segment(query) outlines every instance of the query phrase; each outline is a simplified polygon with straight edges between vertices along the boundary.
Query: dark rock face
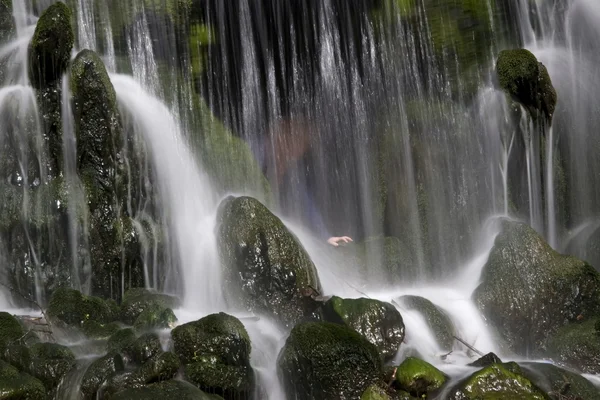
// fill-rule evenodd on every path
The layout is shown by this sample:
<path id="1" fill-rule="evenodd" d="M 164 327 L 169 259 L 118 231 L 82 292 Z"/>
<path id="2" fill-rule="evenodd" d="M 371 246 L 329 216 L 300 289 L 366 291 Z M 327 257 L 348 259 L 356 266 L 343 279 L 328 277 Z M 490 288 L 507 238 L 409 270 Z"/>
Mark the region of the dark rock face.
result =
<path id="1" fill-rule="evenodd" d="M 401 315 L 391 304 L 367 298 L 355 299 L 344 299 L 334 296 L 324 304 L 319 311 L 322 315 L 322 319 L 328 322 L 341 323 L 355 330 L 377 347 L 384 361 L 391 360 L 397 353 L 404 338 L 404 324 Z"/>
<path id="2" fill-rule="evenodd" d="M 358 399 L 366 389 L 378 379 L 382 371 L 381 361 L 377 348 L 354 330 L 345 326 L 324 322 L 306 322 L 295 325 L 279 356 L 278 363 L 280 377 L 290 398 L 300 399 Z"/>
<path id="3" fill-rule="evenodd" d="M 15 317 L 8 313 L 4 312 L 0 312 L 0 351 L 2 350 L 9 344 L 24 336 L 25 332 L 22 325 L 20 323 Z"/>
<path id="4" fill-rule="evenodd" d="M 543 391 L 522 375 L 519 367 L 515 364 L 510 365 L 504 364 L 493 364 L 485 368 L 472 374 L 454 387 L 447 398 L 450 400 L 473 400 L 487 398 L 510 399 L 543 400 L 548 400 L 549 398 Z"/>
<path id="5" fill-rule="evenodd" d="M 1 44 L 11 39 L 14 34 L 14 22 L 12 16 L 12 0 L 0 0 L 0 44 Z M 1 72 L 0 77 L 1 79 Z"/>
<path id="6" fill-rule="evenodd" d="M 515 50 L 504 50 L 499 54 L 496 66 L 497 74 L 500 86 L 504 90 L 512 97 L 524 106 L 529 112 L 534 120 L 544 117 L 548 122 L 552 120 L 557 101 L 557 93 L 553 86 L 546 67 L 541 63 L 537 59 L 530 51 L 523 49 L 517 49 Z"/>
<path id="7" fill-rule="evenodd" d="M 250 358 L 251 346 L 249 337 L 242 323 L 236 318 L 223 313 L 209 315 L 199 320 L 179 326 L 172 331 L 174 350 L 185 366 L 185 375 L 188 380 L 209 393 L 216 393 L 227 399 L 242 399 L 251 398 L 254 387 L 254 374 L 250 364 Z"/>
<path id="8" fill-rule="evenodd" d="M 600 274 L 585 262 L 572 257 L 558 254 L 528 225 L 505 220 L 502 231 L 498 236 L 482 273 L 482 282 L 473 294 L 473 299 L 488 323 L 496 329 L 513 351 L 524 355 L 530 352 L 543 352 L 546 340 L 567 323 L 600 314 Z"/>
<path id="9" fill-rule="evenodd" d="M 538 363 L 528 362 L 520 364 L 524 376 L 553 398 L 562 398 L 586 400 L 592 400 L 600 398 L 600 389 L 596 388 L 590 381 L 578 374 L 548 363 Z"/>
<path id="10" fill-rule="evenodd" d="M 596 374 L 600 374 L 600 333 L 597 325 L 600 320 L 600 318 L 592 318 L 581 323 L 575 322 L 567 325 L 559 329 L 547 342 L 547 354 L 556 362 L 569 366 L 585 373 Z"/>
<path id="11" fill-rule="evenodd" d="M 224 275 L 231 298 L 254 311 L 271 313 L 279 320 L 290 326 L 312 311 L 307 305 L 305 292 L 321 291 L 316 269 L 305 250 L 295 237 L 276 216 L 257 200 L 249 197 L 228 197 L 219 207 L 218 244 L 224 270 Z"/>
<path id="12" fill-rule="evenodd" d="M 35 32 L 30 45 L 30 61 L 29 65 L 30 71 L 30 79 L 33 86 L 39 89 L 44 88 L 60 80 L 69 63 L 70 57 L 74 42 L 74 34 L 71 22 L 72 14 L 70 9 L 63 2 L 57 2 L 46 9 L 39 19 Z"/>
<path id="13" fill-rule="evenodd" d="M 418 296 L 410 296 L 403 296 L 396 300 L 401 305 L 409 310 L 416 310 L 422 315 L 442 349 L 450 351 L 454 344 L 455 338 L 454 340 L 455 329 L 453 324 L 448 315 L 429 300 Z"/>
<path id="14" fill-rule="evenodd" d="M 490 352 L 473 362 L 467 365 L 480 368 L 485 367 L 486 367 L 493 364 L 498 364 L 502 363 L 501 359 L 495 354 L 491 352 Z"/>

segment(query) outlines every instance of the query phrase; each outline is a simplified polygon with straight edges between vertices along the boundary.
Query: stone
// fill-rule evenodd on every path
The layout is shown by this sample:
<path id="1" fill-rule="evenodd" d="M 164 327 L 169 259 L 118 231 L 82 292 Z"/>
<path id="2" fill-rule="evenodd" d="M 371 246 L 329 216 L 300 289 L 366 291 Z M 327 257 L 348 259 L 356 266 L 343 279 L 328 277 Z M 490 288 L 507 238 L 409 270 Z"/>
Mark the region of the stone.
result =
<path id="1" fill-rule="evenodd" d="M 399 366 L 396 373 L 396 381 L 401 389 L 404 390 L 414 396 L 419 398 L 424 396 L 429 397 L 430 394 L 438 390 L 444 385 L 447 380 L 446 376 L 440 371 L 432 365 L 422 360 L 412 357 L 408 357 Z"/>

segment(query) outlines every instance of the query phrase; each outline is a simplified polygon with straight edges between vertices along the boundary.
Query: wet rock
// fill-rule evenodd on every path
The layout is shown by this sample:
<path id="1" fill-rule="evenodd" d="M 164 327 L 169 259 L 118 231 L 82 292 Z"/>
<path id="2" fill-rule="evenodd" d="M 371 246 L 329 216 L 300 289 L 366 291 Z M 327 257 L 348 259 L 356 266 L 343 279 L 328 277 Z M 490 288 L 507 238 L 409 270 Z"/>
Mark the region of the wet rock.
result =
<path id="1" fill-rule="evenodd" d="M 474 373 L 451 389 L 448 398 L 450 400 L 471 400 L 489 398 L 536 400 L 546 400 L 550 398 L 545 393 L 526 378 L 520 374 L 518 368 L 515 370 L 514 366 L 507 366 L 503 364 L 494 364 Z"/>
<path id="2" fill-rule="evenodd" d="M 322 315 L 322 319 L 329 322 L 344 324 L 355 330 L 377 347 L 384 361 L 392 359 L 397 353 L 404 338 L 404 325 L 401 315 L 391 304 L 372 299 L 363 298 L 357 299 L 343 299 L 333 295 L 321 308 L 318 312 Z"/>
<path id="3" fill-rule="evenodd" d="M 0 393 L 3 399 L 12 400 L 22 399 L 31 400 L 46 400 L 46 390 L 42 382 L 26 374 L 20 372 L 14 367 L 0 360 Z"/>
<path id="4" fill-rule="evenodd" d="M 452 350 L 454 343 L 455 328 L 449 316 L 442 310 L 429 300 L 419 296 L 411 296 L 407 295 L 401 297 L 396 300 L 399 304 L 409 310 L 416 310 L 421 314 L 437 341 L 441 349 L 449 351 Z"/>
<path id="5" fill-rule="evenodd" d="M 83 377 L 81 384 L 81 392 L 83 393 L 84 399 L 89 400 L 95 399 L 96 395 L 102 384 L 118 372 L 122 372 L 124 369 L 124 363 L 121 355 L 114 353 L 110 353 L 105 356 L 100 358 L 92 363 L 88 368 Z"/>
<path id="6" fill-rule="evenodd" d="M 112 322 L 117 317 L 114 313 L 114 308 L 107 302 L 97 297 L 90 296 L 86 296 L 76 290 L 67 288 L 59 288 L 52 294 L 47 311 L 49 318 L 57 320 L 69 326 L 81 327 L 87 321 L 92 320 L 100 324 L 106 324 Z"/>
<path id="7" fill-rule="evenodd" d="M 291 332 L 278 358 L 278 363 L 280 378 L 285 387 L 288 397 L 298 399 L 327 399 L 331 398 L 342 399 L 352 399 L 359 398 L 369 386 L 375 383 L 382 372 L 382 364 L 377 348 L 354 330 L 345 326 L 326 322 L 304 322 L 295 326 Z"/>
<path id="8" fill-rule="evenodd" d="M 150 330 L 159 329 L 173 328 L 177 320 L 177 319 L 172 309 L 164 307 L 158 304 L 153 303 L 142 312 L 135 321 L 134 325 L 135 331 L 142 332 Z"/>
<path id="9" fill-rule="evenodd" d="M 551 398 L 559 400 L 564 399 L 594 400 L 600 398 L 600 389 L 595 387 L 589 380 L 578 374 L 548 363 L 539 363 L 527 362 L 520 364 L 524 376 L 545 392 L 549 394 Z"/>
<path id="10" fill-rule="evenodd" d="M 473 362 L 468 364 L 470 366 L 482 368 L 493 364 L 498 364 L 502 363 L 501 359 L 495 354 L 492 351 Z"/>
<path id="11" fill-rule="evenodd" d="M 432 365 L 422 360 L 411 357 L 407 357 L 398 368 L 396 374 L 396 381 L 400 388 L 414 396 L 419 397 L 428 396 L 433 392 L 437 391 L 443 386 L 447 379 L 445 375 Z"/>
<path id="12" fill-rule="evenodd" d="M 32 363 L 29 372 L 43 383 L 47 389 L 51 389 L 56 388 L 66 374 L 75 366 L 76 362 L 73 352 L 67 347 L 52 343 L 39 343 L 32 346 L 30 350 L 31 358 Z"/>
<path id="13" fill-rule="evenodd" d="M 584 261 L 557 253 L 528 225 L 510 221 L 503 221 L 502 231 L 497 237 L 481 276 L 482 283 L 474 292 L 472 297 L 487 322 L 494 327 L 512 350 L 522 355 L 543 352 L 546 339 L 567 323 L 600 314 L 600 274 Z"/>
<path id="14" fill-rule="evenodd" d="M 31 357 L 31 353 L 28 347 L 21 343 L 15 342 L 6 345 L 1 355 L 1 359 L 16 367 L 21 371 L 28 372 L 31 368 L 32 359 Z"/>
<path id="15" fill-rule="evenodd" d="M 20 322 L 12 315 L 6 312 L 0 312 L 0 351 L 8 345 L 8 344 L 13 342 L 24 336 L 25 332 Z"/>
<path id="16" fill-rule="evenodd" d="M 135 342 L 136 338 L 135 331 L 131 328 L 126 328 L 118 331 L 113 334 L 108 340 L 106 346 L 108 352 L 119 352 L 123 349 L 129 346 Z"/>
<path id="17" fill-rule="evenodd" d="M 157 399 L 168 400 L 222 400 L 220 396 L 206 394 L 194 386 L 187 382 L 172 380 L 154 384 L 144 387 L 124 390 L 111 397 L 111 400 L 129 400 L 133 399 L 140 400 L 153 400 Z"/>
<path id="18" fill-rule="evenodd" d="M 146 333 L 137 338 L 135 341 L 122 350 L 123 355 L 126 357 L 127 361 L 131 361 L 139 365 L 145 364 L 145 362 L 162 353 L 162 345 L 159 336 L 155 333 Z"/>
<path id="19" fill-rule="evenodd" d="M 290 327 L 314 310 L 307 309 L 303 293 L 308 290 L 321 291 L 316 269 L 307 253 L 297 239 L 276 216 L 257 200 L 249 197 L 229 197 L 221 203 L 218 213 L 218 240 L 219 250 L 224 270 L 224 276 L 228 290 L 228 297 L 253 311 L 270 313 Z"/>
<path id="20" fill-rule="evenodd" d="M 232 398 L 247 398 L 252 394 L 254 386 L 254 374 L 250 365 L 250 359 L 251 345 L 249 337 L 243 325 L 237 318 L 223 313 L 209 315 L 199 320 L 176 327 L 172 332 L 174 351 L 185 365 L 185 374 L 188 380 L 207 392 L 220 394 L 227 399 Z"/>
<path id="21" fill-rule="evenodd" d="M 121 324 L 117 322 L 113 322 L 106 324 L 102 324 L 92 320 L 86 320 L 82 325 L 81 330 L 88 338 L 93 339 L 107 339 L 117 332 L 121 329 Z"/>
<path id="22" fill-rule="evenodd" d="M 360 400 L 389 400 L 393 399 L 386 393 L 386 391 L 375 385 L 370 385 L 365 392 L 361 395 Z"/>
<path id="23" fill-rule="evenodd" d="M 13 37 L 15 28 L 14 23 L 12 16 L 12 0 L 0 0 L 0 44 L 5 43 Z"/>
<path id="24" fill-rule="evenodd" d="M 557 101 L 557 94 L 552 84 L 550 77 L 546 68 L 531 52 L 525 49 L 518 49 L 514 50 L 507 50 L 501 51 L 498 57 L 496 67 L 497 74 L 500 87 L 504 90 L 514 99 L 520 103 L 527 109 L 534 120 L 541 118 L 551 121 L 553 116 Z"/>
<path id="25" fill-rule="evenodd" d="M 70 58 L 74 42 L 74 32 L 71 24 L 72 14 L 70 9 L 63 2 L 57 2 L 46 9 L 38 21 L 29 49 L 29 59 L 30 79 L 33 86 L 39 89 L 44 88 L 55 82 L 60 80 L 68 65 Z"/>
<path id="26" fill-rule="evenodd" d="M 557 362 L 569 366 L 585 373 L 596 374 L 600 374 L 600 334 L 597 330 L 596 325 L 600 318 L 592 318 L 581 323 L 572 323 L 565 326 L 558 330 L 547 342 L 547 355 Z"/>
<path id="27" fill-rule="evenodd" d="M 161 307 L 174 309 L 179 307 L 180 303 L 179 299 L 173 296 L 168 295 L 145 289 L 139 288 L 127 290 L 124 296 L 121 306 L 121 319 L 126 323 L 132 325 L 134 324 L 136 320 L 145 309 L 157 305 L 161 306 Z"/>

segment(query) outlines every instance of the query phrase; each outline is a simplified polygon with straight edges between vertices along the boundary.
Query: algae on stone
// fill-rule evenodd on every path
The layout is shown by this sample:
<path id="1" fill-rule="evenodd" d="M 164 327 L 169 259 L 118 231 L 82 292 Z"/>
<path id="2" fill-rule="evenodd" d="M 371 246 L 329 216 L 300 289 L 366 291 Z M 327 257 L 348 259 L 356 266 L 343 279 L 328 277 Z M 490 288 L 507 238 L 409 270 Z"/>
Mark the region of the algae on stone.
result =
<path id="1" fill-rule="evenodd" d="M 144 387 L 124 390 L 111 397 L 111 400 L 154 400 L 158 399 L 165 400 L 223 400 L 222 397 L 210 394 L 206 394 L 188 382 L 173 380 L 157 383 Z"/>
<path id="2" fill-rule="evenodd" d="M 546 344 L 546 355 L 556 362 L 570 366 L 585 373 L 594 374 L 600 374 L 600 335 L 597 329 L 597 325 L 600 321 L 600 318 L 590 318 L 582 322 L 573 322 L 561 328 L 553 335 L 548 340 Z"/>
<path id="3" fill-rule="evenodd" d="M 445 383 L 447 379 L 445 375 L 432 365 L 422 360 L 412 357 L 408 357 L 399 366 L 396 373 L 396 380 L 402 390 L 404 390 L 414 396 L 421 397 L 435 391 L 440 389 Z"/>

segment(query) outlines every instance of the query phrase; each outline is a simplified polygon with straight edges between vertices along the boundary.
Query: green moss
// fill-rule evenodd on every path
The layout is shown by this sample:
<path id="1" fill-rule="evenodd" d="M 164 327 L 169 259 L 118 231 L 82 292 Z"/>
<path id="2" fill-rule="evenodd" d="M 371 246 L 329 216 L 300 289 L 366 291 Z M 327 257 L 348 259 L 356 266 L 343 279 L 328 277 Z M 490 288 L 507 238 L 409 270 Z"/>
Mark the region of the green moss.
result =
<path id="1" fill-rule="evenodd" d="M 420 397 L 428 394 L 441 388 L 447 380 L 444 374 L 432 365 L 422 360 L 412 357 L 407 357 L 397 369 L 396 380 L 402 389 L 414 396 Z"/>
<path id="2" fill-rule="evenodd" d="M 93 339 L 107 339 L 117 332 L 121 329 L 121 324 L 116 322 L 101 324 L 94 320 L 85 320 L 82 325 L 81 330 L 88 338 Z"/>
<path id="3" fill-rule="evenodd" d="M 46 400 L 46 390 L 41 382 L 27 374 L 21 373 L 14 367 L 0 360 L 0 396 L 4 399 L 40 400 Z"/>
<path id="4" fill-rule="evenodd" d="M 127 329 L 122 329 L 116 332 L 108 339 L 107 344 L 107 350 L 109 353 L 114 352 L 118 352 L 127 347 L 131 345 L 136 339 L 135 331 L 130 328 L 125 328 Z"/>
<path id="5" fill-rule="evenodd" d="M 17 340 L 25 335 L 25 331 L 19 320 L 18 320 L 12 315 L 8 313 L 4 312 L 0 312 L 0 349 L 2 349 L 8 344 Z"/>
<path id="6" fill-rule="evenodd" d="M 155 333 L 145 333 L 136 339 L 133 343 L 121 351 L 125 355 L 135 363 L 141 365 L 156 356 L 162 353 L 162 345 L 159 336 Z"/>
<path id="7" fill-rule="evenodd" d="M 29 56 L 30 79 L 33 85 L 37 88 L 44 88 L 55 82 L 60 80 L 69 63 L 70 57 L 74 42 L 74 33 L 71 24 L 72 12 L 63 2 L 57 2 L 46 9 L 39 19 L 30 45 Z"/>
<path id="8" fill-rule="evenodd" d="M 105 356 L 98 359 L 89 366 L 82 379 L 81 386 L 81 391 L 86 398 L 96 398 L 96 393 L 103 383 L 115 374 L 124 370 L 124 363 L 121 355 L 114 353 L 110 353 Z"/>
<path id="9" fill-rule="evenodd" d="M 116 317 L 113 313 L 113 308 L 105 301 L 99 298 L 90 296 L 85 296 L 76 290 L 67 288 L 58 288 L 52 295 L 48 306 L 47 313 L 49 317 L 60 321 L 68 325 L 80 327 L 87 321 L 92 320 L 100 324 L 106 324 L 112 322 Z"/>
<path id="10" fill-rule="evenodd" d="M 169 308 L 162 307 L 161 305 L 154 303 L 145 308 L 143 312 L 139 315 L 134 324 L 135 331 L 141 332 L 154 329 L 160 329 L 173 328 L 177 320 L 177 319 L 173 311 Z"/>
<path id="11" fill-rule="evenodd" d="M 589 380 L 578 374 L 558 367 L 549 363 L 539 363 L 527 362 L 521 364 L 523 375 L 542 390 L 547 393 L 552 397 L 560 399 L 563 396 L 568 399 L 591 400 L 599 398 L 600 394 L 600 389 L 596 388 Z"/>
<path id="12" fill-rule="evenodd" d="M 124 390 L 111 397 L 111 400 L 153 400 L 157 399 L 170 400 L 222 400 L 221 397 L 207 394 L 203 392 L 189 383 L 181 381 L 171 380 L 164 382 L 150 385 L 146 387 Z"/>
<path id="13" fill-rule="evenodd" d="M 361 395 L 360 400 L 391 400 L 391 398 L 386 392 L 386 391 L 375 385 L 370 385 L 365 392 Z"/>
<path id="14" fill-rule="evenodd" d="M 32 346 L 30 350 L 32 363 L 30 373 L 44 383 L 45 387 L 48 389 L 56 388 L 63 378 L 76 364 L 75 357 L 72 351 L 67 347 L 61 345 L 50 343 L 39 343 Z"/>
<path id="15" fill-rule="evenodd" d="M 526 378 L 519 374 L 511 371 L 502 364 L 494 364 L 474 373 L 459 384 L 452 391 L 449 400 L 467 400 L 484 399 L 497 400 L 510 398 L 528 400 L 546 400 L 550 398 Z"/>
<path id="16" fill-rule="evenodd" d="M 252 368 L 248 366 L 234 366 L 222 364 L 218 362 L 216 357 L 208 357 L 204 356 L 199 358 L 200 361 L 189 364 L 185 368 L 185 375 L 187 380 L 193 383 L 205 392 L 219 394 L 226 398 L 250 398 L 254 388 L 254 374 Z"/>
<path id="17" fill-rule="evenodd" d="M 585 373 L 596 374 L 600 374 L 600 337 L 596 329 L 596 325 L 600 322 L 600 318 L 591 318 L 581 323 L 575 322 L 567 325 L 558 330 L 554 335 L 550 337 L 547 343 L 547 354 L 556 361 L 570 366 Z"/>
<path id="18" fill-rule="evenodd" d="M 272 314 L 289 326 L 293 324 L 312 311 L 306 301 L 304 292 L 314 290 L 321 291 L 316 269 L 308 254 L 298 240 L 286 227 L 281 220 L 256 199 L 249 197 L 229 197 L 222 202 L 218 211 L 218 237 L 219 251 L 224 271 L 225 286 L 230 289 L 227 297 L 242 306 L 257 312 L 264 312 Z"/>
<path id="19" fill-rule="evenodd" d="M 383 359 L 388 360 L 392 359 L 396 354 L 401 345 L 404 338 L 404 326 L 402 318 L 399 312 L 390 304 L 376 300 L 363 298 L 357 299 L 344 299 L 334 296 L 325 303 L 322 309 L 326 321 L 345 324 L 359 333 L 377 347 Z"/>
<path id="20" fill-rule="evenodd" d="M 121 317 L 124 323 L 133 325 L 138 317 L 140 316 L 145 309 L 157 305 L 166 308 L 174 309 L 180 306 L 180 302 L 178 298 L 172 296 L 141 288 L 129 289 L 125 294 L 121 306 Z"/>
<path id="21" fill-rule="evenodd" d="M 359 398 L 369 386 L 375 383 L 382 372 L 382 364 L 376 347 L 356 332 L 346 326 L 324 322 L 305 322 L 297 325 L 293 328 L 279 356 L 278 363 L 281 378 L 289 397 L 299 399 L 332 398 Z"/>
<path id="22" fill-rule="evenodd" d="M 422 315 L 431 331 L 435 337 L 441 349 L 449 351 L 452 350 L 454 343 L 455 328 L 449 316 L 430 301 L 422 297 L 416 296 L 402 296 L 397 301 L 404 307 L 409 310 L 416 310 Z"/>
<path id="23" fill-rule="evenodd" d="M 173 352 L 164 352 L 146 362 L 140 369 L 138 373 L 144 383 L 150 383 L 168 380 L 174 378 L 180 367 L 180 360 Z"/>
<path id="24" fill-rule="evenodd" d="M 511 97 L 520 103 L 527 109 L 534 120 L 538 120 L 542 115 L 546 120 L 551 121 L 555 110 L 557 99 L 557 94 L 553 86 L 546 67 L 541 63 L 537 59 L 531 52 L 525 49 L 517 49 L 515 50 L 505 50 L 500 52 L 496 65 L 496 70 L 499 83 L 501 88 L 507 92 Z"/>

